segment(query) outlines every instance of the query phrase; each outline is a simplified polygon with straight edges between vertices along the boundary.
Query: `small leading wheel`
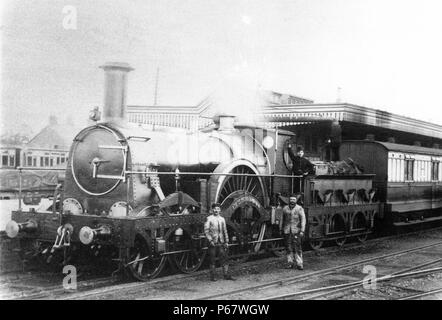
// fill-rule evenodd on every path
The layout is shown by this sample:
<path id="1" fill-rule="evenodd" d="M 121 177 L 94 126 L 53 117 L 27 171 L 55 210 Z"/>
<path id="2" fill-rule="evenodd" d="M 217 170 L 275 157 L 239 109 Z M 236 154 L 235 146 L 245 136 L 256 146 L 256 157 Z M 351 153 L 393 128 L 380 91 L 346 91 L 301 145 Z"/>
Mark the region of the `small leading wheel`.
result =
<path id="1" fill-rule="evenodd" d="M 341 247 L 345 244 L 347 239 L 346 237 L 342 237 L 342 238 L 335 239 L 335 242 L 337 246 Z"/>
<path id="2" fill-rule="evenodd" d="M 179 228 L 170 231 L 166 237 L 166 239 L 169 243 L 169 252 L 178 251 L 184 251 L 170 255 L 170 262 L 176 266 L 182 273 L 192 273 L 198 270 L 203 263 L 207 253 L 207 250 L 203 249 L 203 242 L 204 238 L 199 237 L 199 232 L 192 232 L 188 229 L 183 229 Z"/>
<path id="3" fill-rule="evenodd" d="M 317 240 L 309 240 L 309 246 L 314 250 L 319 250 L 323 245 L 323 241 Z"/>
<path id="4" fill-rule="evenodd" d="M 229 260 L 237 263 L 241 263 L 247 261 L 249 257 L 248 245 L 245 240 L 239 229 L 235 224 L 227 223 L 227 230 L 229 238 L 229 245 L 228 254 Z"/>
<path id="5" fill-rule="evenodd" d="M 142 234 L 137 234 L 135 238 L 134 245 L 129 252 L 128 267 L 127 265 L 129 271 L 134 278 L 140 281 L 146 281 L 150 279 L 154 278 L 160 274 L 164 267 L 167 256 L 153 253 L 146 238 Z"/>
<path id="6" fill-rule="evenodd" d="M 361 243 L 363 243 L 367 240 L 368 236 L 368 232 L 357 236 L 356 235 L 356 239 Z"/>

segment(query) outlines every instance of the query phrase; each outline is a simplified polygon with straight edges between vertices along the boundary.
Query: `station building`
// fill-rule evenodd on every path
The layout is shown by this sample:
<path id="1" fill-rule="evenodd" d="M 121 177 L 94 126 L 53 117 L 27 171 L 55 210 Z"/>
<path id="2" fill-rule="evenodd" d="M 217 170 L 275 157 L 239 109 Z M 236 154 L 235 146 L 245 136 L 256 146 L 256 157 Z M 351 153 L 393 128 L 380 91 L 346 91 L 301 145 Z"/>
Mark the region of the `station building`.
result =
<path id="1" fill-rule="evenodd" d="M 258 111 L 250 115 L 250 123 L 269 128 L 280 128 L 295 133 L 293 144 L 304 147 L 306 157 L 311 160 L 338 161 L 338 149 L 342 140 L 369 140 L 440 149 L 442 145 L 442 126 L 428 122 L 383 111 L 349 103 L 316 103 L 312 100 L 298 97 L 294 95 L 280 93 L 272 91 L 263 91 L 263 105 Z M 151 106 L 128 106 L 128 117 L 130 122 L 182 128 L 192 131 L 209 127 L 214 125 L 214 115 L 219 112 L 213 100 L 210 96 L 196 106 L 171 107 Z"/>
<path id="2" fill-rule="evenodd" d="M 47 168 L 61 167 L 67 164 L 70 146 L 75 135 L 79 132 L 80 128 L 70 124 L 59 124 L 54 116 L 51 116 L 48 125 L 45 127 L 28 142 L 21 150 L 21 165 L 24 167 Z"/>
<path id="3" fill-rule="evenodd" d="M 0 169 L 12 169 L 20 165 L 21 156 L 21 152 L 22 146 L 9 144 L 0 145 L 1 160 L 0 163 Z"/>

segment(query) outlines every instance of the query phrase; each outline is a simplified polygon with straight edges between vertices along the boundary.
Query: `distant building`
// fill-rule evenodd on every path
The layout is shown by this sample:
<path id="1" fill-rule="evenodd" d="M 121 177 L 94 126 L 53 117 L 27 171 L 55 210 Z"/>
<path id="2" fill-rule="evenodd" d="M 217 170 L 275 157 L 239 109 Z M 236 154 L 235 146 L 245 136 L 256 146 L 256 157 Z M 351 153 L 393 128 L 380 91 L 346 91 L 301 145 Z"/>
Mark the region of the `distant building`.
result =
<path id="1" fill-rule="evenodd" d="M 419 120 L 379 110 L 347 103 L 314 103 L 314 101 L 289 94 L 285 94 L 272 91 L 258 91 L 256 101 L 259 105 L 255 111 L 250 111 L 248 116 L 252 122 L 267 128 L 282 128 L 295 133 L 294 143 L 304 148 L 306 156 L 312 160 L 337 160 L 339 145 L 342 140 L 356 139 L 360 140 L 369 139 L 386 142 L 393 142 L 408 145 L 418 145 L 431 148 L 440 148 L 442 144 L 442 126 L 437 124 Z M 218 94 L 209 96 L 197 105 L 192 107 L 128 106 L 129 122 L 184 128 L 193 131 L 214 125 L 214 117 L 224 106 L 228 107 L 231 97 L 224 98 Z"/>
<path id="2" fill-rule="evenodd" d="M 27 167 L 35 167 L 42 168 L 59 167 L 67 163 L 70 146 L 71 146 L 73 139 L 80 129 L 70 124 L 58 124 L 57 119 L 53 116 L 51 116 L 48 125 L 44 128 L 36 135 L 23 147 L 22 154 L 22 166 Z"/>
<path id="3" fill-rule="evenodd" d="M 1 155 L 0 168 L 3 169 L 12 169 L 20 165 L 21 152 L 22 146 L 15 145 L 11 145 L 3 144 L 4 145 L 0 145 L 0 151 Z"/>
<path id="4" fill-rule="evenodd" d="M 309 104 L 313 104 L 314 102 L 315 101 L 309 99 L 303 98 L 289 94 L 280 93 L 272 91 L 264 91 L 263 94 L 268 105 L 288 105 Z"/>

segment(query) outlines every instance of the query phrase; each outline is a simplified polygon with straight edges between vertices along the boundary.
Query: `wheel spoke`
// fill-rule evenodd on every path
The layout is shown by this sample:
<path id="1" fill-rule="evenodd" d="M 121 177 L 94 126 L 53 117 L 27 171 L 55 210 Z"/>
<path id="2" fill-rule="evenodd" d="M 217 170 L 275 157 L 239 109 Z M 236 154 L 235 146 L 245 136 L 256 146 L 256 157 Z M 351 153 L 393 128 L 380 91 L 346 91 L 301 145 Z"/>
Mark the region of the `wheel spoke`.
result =
<path id="1" fill-rule="evenodd" d="M 250 181 L 246 188 L 246 191 L 251 192 L 249 191 L 251 186 L 254 182 L 254 178 L 252 177 L 250 180 Z"/>
<path id="2" fill-rule="evenodd" d="M 232 192 L 232 190 L 236 190 L 235 189 L 234 185 L 232 188 L 232 184 L 235 182 L 230 180 L 233 180 L 229 177 L 227 180 L 228 184 L 227 183 L 228 190 L 227 194 L 233 193 Z"/>
<path id="3" fill-rule="evenodd" d="M 143 266 L 144 265 L 144 261 L 141 261 L 138 266 L 138 272 L 141 276 L 142 272 Z"/>
<path id="4" fill-rule="evenodd" d="M 186 253 L 182 253 L 181 256 L 180 263 L 179 261 L 180 265 L 183 265 L 184 258 Z"/>
<path id="5" fill-rule="evenodd" d="M 140 257 L 140 253 L 138 253 L 134 260 L 138 260 Z M 139 261 L 136 261 L 134 264 L 134 268 L 136 268 L 139 263 Z"/>
<path id="6" fill-rule="evenodd" d="M 244 190 L 244 185 L 245 187 L 244 181 L 245 175 L 244 177 L 245 169 L 243 168 L 241 168 L 241 173 L 244 174 L 240 177 L 241 179 L 240 178 L 241 182 L 241 190 Z"/>
<path id="7" fill-rule="evenodd" d="M 226 177 L 220 190 L 219 196 L 217 202 L 223 203 L 223 201 L 235 192 L 244 191 L 244 193 L 249 193 L 255 196 L 260 202 L 264 201 L 265 194 L 259 179 L 258 177 L 254 176 L 255 172 L 250 168 L 244 165 L 233 168 L 230 172 L 238 175 Z"/>

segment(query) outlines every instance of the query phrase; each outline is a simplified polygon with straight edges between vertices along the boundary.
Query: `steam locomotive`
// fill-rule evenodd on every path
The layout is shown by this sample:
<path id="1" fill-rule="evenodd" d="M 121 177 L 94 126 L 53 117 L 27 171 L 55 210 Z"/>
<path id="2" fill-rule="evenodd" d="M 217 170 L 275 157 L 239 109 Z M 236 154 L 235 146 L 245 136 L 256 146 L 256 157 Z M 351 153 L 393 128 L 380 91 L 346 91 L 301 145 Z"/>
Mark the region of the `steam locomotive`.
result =
<path id="1" fill-rule="evenodd" d="M 101 67 L 105 74 L 105 94 L 102 120 L 98 110 L 94 110 L 89 117 L 96 123 L 80 131 L 72 142 L 63 186 L 58 187 L 50 210 L 41 212 L 20 210 L 12 212 L 12 219 L 5 228 L 9 238 L 19 238 L 23 260 L 33 256 L 43 257 L 47 262 L 70 264 L 83 259 L 89 262 L 99 259 L 100 263 L 117 264 L 117 270 L 127 270 L 136 280 L 145 281 L 159 275 L 168 261 L 181 272 L 190 273 L 199 269 L 204 262 L 207 246 L 203 228 L 211 203 L 220 202 L 231 242 L 229 250 L 231 259 L 244 260 L 252 254 L 269 251 L 277 255 L 283 254 L 279 224 L 281 220 L 282 207 L 298 182 L 302 183 L 304 205 L 308 219 L 306 242 L 313 248 L 320 248 L 326 240 L 341 245 L 351 237 L 363 242 L 379 226 L 413 218 L 440 218 L 439 208 L 442 204 L 441 170 L 436 179 L 425 184 L 423 180 L 414 192 L 404 179 L 403 185 L 413 197 L 400 196 L 400 161 L 392 165 L 391 156 L 404 160 L 412 154 L 437 160 L 438 167 L 442 159 L 442 151 L 424 148 L 409 150 L 400 145 L 387 145 L 375 142 L 368 148 L 368 142 L 344 142 L 341 147 L 341 159 L 351 158 L 363 164 L 368 173 L 338 173 L 329 163 L 315 162 L 316 174 L 303 177 L 294 177 L 291 173 L 286 151 L 288 143 L 294 139 L 290 131 L 262 128 L 235 123 L 235 117 L 221 114 L 215 119 L 216 126 L 195 132 L 181 131 L 177 129 L 145 127 L 126 122 L 126 100 L 127 74 L 133 69 L 126 63 L 108 63 Z M 391 170 L 398 172 L 392 181 Z M 368 149 L 371 155 L 366 157 Z"/>

